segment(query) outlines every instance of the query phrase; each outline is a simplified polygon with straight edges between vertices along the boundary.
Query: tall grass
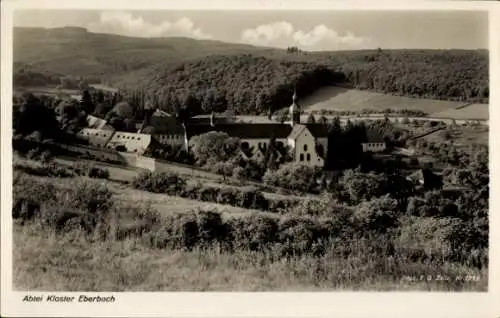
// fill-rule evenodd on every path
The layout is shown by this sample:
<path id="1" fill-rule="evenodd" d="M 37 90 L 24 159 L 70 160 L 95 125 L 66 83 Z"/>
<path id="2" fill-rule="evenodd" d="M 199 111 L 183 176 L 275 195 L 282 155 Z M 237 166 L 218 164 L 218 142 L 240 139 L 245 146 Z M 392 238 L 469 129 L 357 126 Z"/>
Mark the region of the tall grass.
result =
<path id="1" fill-rule="evenodd" d="M 237 290 L 315 290 L 319 289 L 378 290 L 410 289 L 425 290 L 485 290 L 487 286 L 487 253 L 480 254 L 476 262 L 465 262 L 455 255 L 467 256 L 471 251 L 462 248 L 454 251 L 455 225 L 446 227 L 436 238 L 434 229 L 441 226 L 431 218 L 403 218 L 399 222 L 403 226 L 380 231 L 372 230 L 359 220 L 367 211 L 360 214 L 346 209 L 331 217 L 250 214 L 242 217 L 223 218 L 218 212 L 200 210 L 174 215 L 162 216 L 145 204 L 129 205 L 116 203 L 107 182 L 84 178 L 75 179 L 70 188 L 61 188 L 23 173 L 16 173 L 14 180 L 14 257 L 15 271 L 14 284 L 16 289 L 45 290 Z M 479 280 L 468 281 L 455 279 L 468 275 Z M 171 187 L 161 179 L 159 183 L 162 187 Z M 438 276 L 450 280 L 437 280 Z"/>

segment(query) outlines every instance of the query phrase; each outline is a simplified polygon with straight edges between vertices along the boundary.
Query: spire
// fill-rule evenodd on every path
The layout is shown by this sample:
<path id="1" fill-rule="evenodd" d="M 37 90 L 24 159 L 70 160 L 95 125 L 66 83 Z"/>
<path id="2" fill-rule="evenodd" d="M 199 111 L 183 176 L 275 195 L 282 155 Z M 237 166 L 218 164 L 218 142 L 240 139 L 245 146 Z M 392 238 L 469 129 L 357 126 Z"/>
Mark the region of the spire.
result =
<path id="1" fill-rule="evenodd" d="M 213 111 L 211 113 L 210 120 L 210 124 L 213 128 L 215 125 L 215 115 Z"/>
<path id="2" fill-rule="evenodd" d="M 292 104 L 289 109 L 290 117 L 291 121 L 290 122 L 293 128 L 294 123 L 295 124 L 299 124 L 300 122 L 300 111 L 297 101 L 296 85 L 295 84 L 294 91 L 292 98 Z"/>
<path id="3" fill-rule="evenodd" d="M 296 88 L 296 84 L 294 87 L 294 92 L 292 98 L 293 105 L 296 105 L 297 99 Z"/>

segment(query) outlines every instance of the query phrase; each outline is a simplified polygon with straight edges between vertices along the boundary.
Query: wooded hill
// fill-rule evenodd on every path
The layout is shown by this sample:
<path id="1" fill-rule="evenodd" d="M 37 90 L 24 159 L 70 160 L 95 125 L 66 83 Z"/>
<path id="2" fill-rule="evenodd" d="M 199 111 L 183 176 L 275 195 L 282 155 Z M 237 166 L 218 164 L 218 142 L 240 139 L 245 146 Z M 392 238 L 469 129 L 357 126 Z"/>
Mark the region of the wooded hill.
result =
<path id="1" fill-rule="evenodd" d="M 82 76 L 91 81 L 100 81 L 132 92 L 139 91 L 150 99 L 150 104 L 172 112 L 180 105 L 188 105 L 193 114 L 228 110 L 237 114 L 262 114 L 290 105 L 293 88 L 296 84 L 299 97 L 307 96 L 322 86 L 333 85 L 370 90 L 402 96 L 487 103 L 489 95 L 488 66 L 488 50 L 383 50 L 297 53 L 292 50 L 261 48 L 247 45 L 181 38 L 136 38 L 105 34 L 94 34 L 80 28 L 42 29 L 30 28 L 16 28 L 14 35 L 14 61 L 29 64 L 33 71 L 49 71 L 65 75 Z"/>

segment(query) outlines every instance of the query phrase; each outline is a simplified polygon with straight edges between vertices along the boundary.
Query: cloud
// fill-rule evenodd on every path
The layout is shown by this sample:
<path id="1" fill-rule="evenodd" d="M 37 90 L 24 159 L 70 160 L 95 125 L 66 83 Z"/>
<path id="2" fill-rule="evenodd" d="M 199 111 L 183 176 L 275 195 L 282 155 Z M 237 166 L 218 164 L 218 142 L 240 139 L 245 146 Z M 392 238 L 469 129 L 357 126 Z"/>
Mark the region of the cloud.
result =
<path id="1" fill-rule="evenodd" d="M 240 39 L 243 42 L 256 45 L 265 46 L 287 47 L 296 45 L 300 48 L 307 50 L 332 50 L 355 49 L 361 49 L 374 48 L 375 44 L 371 39 L 364 37 L 356 36 L 352 33 L 348 31 L 344 36 L 322 24 L 314 27 L 308 31 L 300 30 L 295 30 L 292 24 L 284 21 L 267 24 L 251 29 L 246 29 L 242 31 Z"/>
<path id="2" fill-rule="evenodd" d="M 121 35 L 143 37 L 157 37 L 178 36 L 189 37 L 199 39 L 211 39 L 212 36 L 203 32 L 200 28 L 196 28 L 193 22 L 188 18 L 184 17 L 172 22 L 165 20 L 158 24 L 154 24 L 144 20 L 142 16 L 134 17 L 131 13 L 114 11 L 112 12 L 101 12 L 99 21 L 91 23 L 87 27 L 89 31 L 94 32 L 119 34 Z"/>

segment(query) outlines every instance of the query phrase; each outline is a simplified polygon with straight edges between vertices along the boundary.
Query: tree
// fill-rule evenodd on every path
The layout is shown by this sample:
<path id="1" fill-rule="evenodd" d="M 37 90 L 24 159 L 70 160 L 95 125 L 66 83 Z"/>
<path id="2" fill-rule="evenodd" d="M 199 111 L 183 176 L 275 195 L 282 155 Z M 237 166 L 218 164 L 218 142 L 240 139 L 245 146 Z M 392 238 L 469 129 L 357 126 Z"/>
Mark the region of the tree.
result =
<path id="1" fill-rule="evenodd" d="M 383 197 L 374 199 L 373 200 L 364 202 L 357 207 L 353 215 L 353 221 L 355 225 L 357 225 L 361 233 L 366 234 L 373 233 L 385 233 L 387 230 L 396 226 L 398 217 L 397 201 L 387 196 Z"/>
<path id="2" fill-rule="evenodd" d="M 226 133 L 212 131 L 192 138 L 192 152 L 198 164 L 202 166 L 206 164 L 208 160 L 213 160 L 216 162 L 225 162 L 236 156 L 240 147 L 239 143 L 239 139 L 228 136 Z"/>
<path id="3" fill-rule="evenodd" d="M 88 114 L 92 114 L 94 112 L 95 106 L 92 100 L 92 98 L 88 90 L 86 89 L 82 91 L 81 104 L 82 109 Z"/>
<path id="4" fill-rule="evenodd" d="M 263 179 L 264 182 L 269 185 L 282 187 L 288 189 L 303 192 L 311 191 L 316 185 L 316 181 L 315 177 L 317 173 L 316 169 L 312 167 L 300 164 L 292 163 L 281 165 L 278 170 L 269 170 L 264 174 Z"/>
<path id="5" fill-rule="evenodd" d="M 309 117 L 308 115 L 306 122 L 308 123 L 312 123 L 313 125 L 316 121 L 315 118 L 313 114 L 309 114 Z"/>
<path id="6" fill-rule="evenodd" d="M 44 138 L 56 139 L 56 137 L 60 137 L 59 131 L 59 127 L 54 110 L 50 109 L 41 103 L 40 99 L 36 97 L 33 94 L 29 93 L 22 96 L 22 103 L 14 112 L 13 120 L 14 120 L 13 126 L 16 134 L 19 134 L 25 136 L 30 134 L 35 131 L 38 131 L 41 135 L 43 140 Z"/>
<path id="7" fill-rule="evenodd" d="M 323 115 L 318 119 L 318 123 L 320 124 L 324 124 L 324 125 L 328 124 L 328 119 L 324 116 Z"/>
<path id="8" fill-rule="evenodd" d="M 384 175 L 372 173 L 364 173 L 354 170 L 346 170 L 343 177 L 341 178 L 340 183 L 349 195 L 352 202 L 357 203 L 364 201 L 371 200 L 371 199 L 388 193 L 387 188 L 387 181 Z"/>

